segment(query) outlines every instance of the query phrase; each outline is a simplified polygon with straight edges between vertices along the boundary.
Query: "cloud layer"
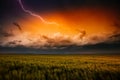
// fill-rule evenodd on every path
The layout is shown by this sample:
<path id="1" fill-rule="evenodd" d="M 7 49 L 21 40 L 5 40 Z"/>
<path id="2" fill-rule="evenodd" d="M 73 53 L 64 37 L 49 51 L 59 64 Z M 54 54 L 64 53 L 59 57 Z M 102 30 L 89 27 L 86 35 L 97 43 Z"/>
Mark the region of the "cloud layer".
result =
<path id="1" fill-rule="evenodd" d="M 50 49 L 63 48 L 70 46 L 79 46 L 88 45 L 100 43 L 104 42 L 108 43 L 107 42 L 109 43 L 114 42 L 118 40 L 120 40 L 120 33 L 109 33 L 111 34 L 105 33 L 90 35 L 85 34 L 88 32 L 84 31 L 81 31 L 77 34 L 73 36 L 68 35 L 64 35 L 58 32 L 59 33 L 55 33 L 51 35 L 46 35 L 36 34 L 32 34 L 28 32 L 19 33 L 19 34 L 6 33 L 3 31 L 4 32 L 0 32 L 0 46 L 7 47 L 5 46 L 9 47 L 13 47 L 22 46 L 29 48 L 44 49 L 52 48 Z"/>

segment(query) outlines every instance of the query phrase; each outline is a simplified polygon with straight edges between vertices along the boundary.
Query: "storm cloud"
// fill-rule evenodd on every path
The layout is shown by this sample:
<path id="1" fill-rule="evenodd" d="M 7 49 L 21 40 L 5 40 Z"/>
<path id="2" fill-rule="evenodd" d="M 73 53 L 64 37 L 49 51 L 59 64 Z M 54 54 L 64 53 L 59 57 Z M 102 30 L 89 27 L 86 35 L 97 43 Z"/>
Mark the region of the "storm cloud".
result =
<path id="1" fill-rule="evenodd" d="M 104 34 L 88 35 L 90 36 L 86 35 L 85 36 L 85 32 L 81 32 L 73 36 L 72 37 L 68 35 L 64 35 L 60 33 L 56 33 L 52 35 L 48 36 L 49 35 L 42 35 L 38 34 L 32 35 L 31 34 L 26 32 L 26 33 L 21 34 L 13 36 L 8 36 L 10 37 L 4 38 L 2 39 L 1 42 L 0 46 L 13 47 L 21 46 L 21 45 L 28 48 L 44 49 L 49 48 L 58 48 L 62 47 L 77 46 L 91 45 L 105 42 L 106 44 L 109 41 L 111 43 L 116 41 L 120 39 L 120 34 Z M 84 34 L 84 38 L 83 36 Z"/>

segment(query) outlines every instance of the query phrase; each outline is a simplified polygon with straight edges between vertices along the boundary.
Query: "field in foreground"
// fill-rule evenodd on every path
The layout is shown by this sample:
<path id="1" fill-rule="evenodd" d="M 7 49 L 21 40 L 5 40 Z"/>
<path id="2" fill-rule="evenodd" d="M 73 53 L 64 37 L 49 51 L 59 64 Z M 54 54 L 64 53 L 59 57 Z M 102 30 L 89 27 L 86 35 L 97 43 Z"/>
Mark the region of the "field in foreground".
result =
<path id="1" fill-rule="evenodd" d="M 0 80 L 120 80 L 120 55 L 0 55 Z"/>

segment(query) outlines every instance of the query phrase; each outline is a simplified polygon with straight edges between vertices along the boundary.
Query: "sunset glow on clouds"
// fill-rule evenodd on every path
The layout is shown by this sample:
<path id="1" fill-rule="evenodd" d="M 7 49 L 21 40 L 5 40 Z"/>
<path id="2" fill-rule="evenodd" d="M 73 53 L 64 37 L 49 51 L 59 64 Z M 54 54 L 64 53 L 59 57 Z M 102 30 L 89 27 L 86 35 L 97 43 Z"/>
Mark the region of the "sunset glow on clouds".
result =
<path id="1" fill-rule="evenodd" d="M 48 22 L 54 22 L 58 24 L 59 25 L 53 24 L 48 24 L 42 21 L 42 20 L 35 16 L 33 16 L 27 12 L 26 12 L 19 7 L 23 12 L 24 14 L 18 18 L 11 18 L 7 23 L 7 19 L 3 28 L 1 24 L 0 31 L 0 46 L 7 47 L 11 47 L 24 46 L 24 47 L 41 49 L 52 48 L 67 47 L 72 45 L 73 46 L 81 46 L 95 44 L 101 43 L 106 42 L 104 43 L 115 42 L 119 40 L 120 40 L 120 29 L 119 25 L 120 20 L 118 19 L 119 17 L 118 10 L 113 8 L 113 9 L 108 7 L 102 6 L 94 6 L 96 7 L 90 6 L 92 7 L 86 6 L 82 6 L 84 7 L 73 8 L 54 11 L 42 12 L 40 11 L 36 12 L 32 11 L 36 14 L 42 16 L 45 21 Z M 29 8 L 25 6 L 28 10 Z M 119 36 L 115 37 L 113 37 L 117 35 Z"/>
<path id="2" fill-rule="evenodd" d="M 72 36 L 67 35 L 63 35 L 59 33 L 56 33 L 52 35 L 45 35 L 47 36 L 38 34 L 33 35 L 28 33 L 24 33 L 22 34 L 16 35 L 9 37 L 5 38 L 7 37 L 3 38 L 3 41 L 0 41 L 3 43 L 0 45 L 5 46 L 9 46 L 13 47 L 17 46 L 22 45 L 26 47 L 30 47 L 37 48 L 48 46 L 50 47 L 61 46 L 65 46 L 76 45 L 80 46 L 88 44 L 95 44 L 97 43 L 106 41 L 108 38 L 109 36 L 107 34 L 103 34 L 99 35 L 99 34 L 87 36 L 86 35 L 82 36 L 83 34 L 84 33 L 80 33 L 76 35 Z M 106 37 L 107 35 L 108 37 Z"/>

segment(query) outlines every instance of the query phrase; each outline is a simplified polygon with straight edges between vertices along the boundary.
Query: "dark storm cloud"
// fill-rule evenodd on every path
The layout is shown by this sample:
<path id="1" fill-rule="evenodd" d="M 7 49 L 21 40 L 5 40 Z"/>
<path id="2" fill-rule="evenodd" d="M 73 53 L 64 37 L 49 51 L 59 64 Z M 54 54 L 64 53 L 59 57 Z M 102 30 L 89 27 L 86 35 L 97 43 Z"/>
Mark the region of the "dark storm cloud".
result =
<path id="1" fill-rule="evenodd" d="M 15 46 L 18 46 L 17 44 L 21 43 L 22 41 L 19 40 L 14 40 L 7 43 L 8 46 L 10 46 L 10 47 L 15 47 Z M 19 45 L 19 46 L 21 46 Z"/>
<path id="2" fill-rule="evenodd" d="M 74 44 L 69 40 L 67 39 L 62 39 L 61 37 L 61 40 L 57 40 L 50 38 L 46 36 L 43 36 L 44 40 L 45 39 L 47 44 L 45 45 L 53 47 L 56 46 L 66 46 Z"/>
<path id="3" fill-rule="evenodd" d="M 45 11 L 45 12 L 54 11 L 59 11 L 70 10 L 75 8 L 90 7 L 94 7 L 98 6 L 107 7 L 110 9 L 114 9 L 119 11 L 117 12 L 120 12 L 120 7 L 119 3 L 120 4 L 119 0 L 21 0 L 23 3 L 24 7 L 28 9 L 29 10 L 33 10 L 31 11 L 38 13 L 36 12 L 41 12 L 41 13 Z M 25 12 L 21 9 L 20 5 L 17 0 L 0 0 L 0 22 L 3 22 L 4 24 L 4 20 L 6 22 L 8 21 L 9 22 L 8 18 L 9 19 L 14 19 L 22 17 L 24 14 L 25 16 Z"/>
<path id="4" fill-rule="evenodd" d="M 112 35 L 111 38 L 114 38 L 112 37 L 120 39 L 120 33 L 118 34 Z"/>
<path id="5" fill-rule="evenodd" d="M 86 36 L 86 31 L 79 31 L 80 33 L 79 38 L 82 39 Z"/>
<path id="6" fill-rule="evenodd" d="M 1 26 L 0 29 L 0 39 L 4 37 L 10 37 L 15 35 L 13 34 L 11 30 L 11 32 L 7 32 L 4 28 L 4 27 Z"/>
<path id="7" fill-rule="evenodd" d="M 115 33 L 109 37 L 108 41 L 105 43 L 116 43 L 120 42 L 120 32 L 117 32 Z"/>
<path id="8" fill-rule="evenodd" d="M 87 44 L 83 45 L 77 45 L 82 43 L 75 43 L 73 42 L 80 39 L 79 33 L 76 38 L 78 39 L 73 39 L 73 41 L 69 40 L 69 38 L 64 38 L 64 35 L 61 40 L 60 38 L 62 37 L 57 37 L 59 36 L 53 38 L 49 36 L 41 36 L 41 38 L 38 38 L 40 39 L 33 41 L 35 40 L 30 41 L 28 40 L 27 42 L 29 41 L 29 43 L 28 44 L 24 44 L 24 40 L 25 41 L 28 39 L 22 40 L 24 39 L 20 39 L 10 40 L 7 42 L 2 46 L 0 46 L 0 52 L 6 52 L 7 49 L 7 52 L 13 52 L 20 53 L 18 52 L 24 53 L 24 51 L 32 53 L 32 52 L 39 53 L 63 53 L 61 52 L 66 53 L 85 53 L 83 52 L 87 53 L 91 52 L 91 53 L 95 52 L 93 53 L 101 53 L 99 52 L 103 53 L 104 52 L 109 53 L 116 52 L 116 53 L 120 51 L 120 40 L 115 41 L 117 40 L 116 39 L 120 38 L 120 34 L 109 35 L 111 36 L 105 40 L 104 41 L 104 37 L 95 35 L 89 38 L 89 42 Z M 42 43 L 46 43 L 44 44 L 42 46 Z M 113 40 L 113 41 L 110 40 L 114 39 Z M 45 40 L 44 41 L 44 42 L 41 41 Z"/>
<path id="9" fill-rule="evenodd" d="M 15 36 L 11 33 L 3 32 L 0 32 L 0 37 L 8 37 Z"/>
<path id="10" fill-rule="evenodd" d="M 22 46 L 12 47 L 1 47 L 0 45 L 0 52 L 7 53 L 5 52 L 10 53 L 21 53 L 19 54 L 24 53 L 30 53 L 35 54 L 33 53 L 40 54 L 67 54 L 65 53 L 70 54 L 77 54 L 75 53 L 80 54 L 88 53 L 95 54 L 93 53 L 98 54 L 98 53 L 103 54 L 110 53 L 114 54 L 118 53 L 119 55 L 120 49 L 120 42 L 119 44 L 117 43 L 118 44 L 113 43 L 109 44 L 104 43 L 100 43 L 98 44 L 91 45 L 77 46 L 71 46 L 73 45 L 66 47 L 60 46 L 56 48 L 51 48 L 53 49 L 46 47 L 48 48 L 41 49 L 31 48 L 33 47 L 29 48 L 25 47 L 21 45 Z"/>
<path id="11" fill-rule="evenodd" d="M 71 40 L 68 38 L 64 38 L 64 34 L 61 40 L 55 38 L 57 37 L 52 38 L 47 36 L 41 36 L 43 37 L 35 41 L 32 38 L 28 39 L 29 38 L 25 36 L 25 37 L 19 39 L 19 35 L 17 35 L 16 33 L 15 38 L 13 37 L 14 40 L 12 42 L 10 38 L 7 42 L 5 38 L 1 43 L 1 39 L 3 39 L 3 37 L 9 37 L 14 36 L 13 33 L 4 31 L 3 28 L 3 26 L 5 30 L 6 27 L 1 25 L 0 30 L 0 44 L 1 44 L 4 43 L 3 46 L 0 45 L 0 53 L 1 51 L 5 51 L 7 50 L 19 52 L 21 51 L 28 52 L 26 51 L 33 52 L 31 51 L 40 52 L 45 52 L 41 49 L 47 49 L 46 52 L 50 52 L 50 50 L 52 54 L 53 52 L 51 49 L 51 48 L 56 50 L 53 51 L 58 52 L 75 52 L 97 50 L 102 51 L 100 50 L 105 50 L 105 49 L 109 51 L 109 50 L 118 51 L 120 50 L 120 37 L 119 30 L 114 33 L 106 40 L 104 40 L 104 37 L 98 36 L 93 36 L 91 37 L 87 40 L 85 40 L 90 42 L 83 44 L 85 42 L 83 41 L 86 36 L 86 31 L 80 31 L 80 34 L 78 34 L 74 37 L 76 38 Z M 69 10 L 77 8 L 88 7 L 102 7 L 110 9 L 114 9 L 118 11 L 117 15 L 120 11 L 120 5 L 119 0 L 22 0 L 22 1 L 24 5 L 28 10 L 32 10 L 34 12 L 43 12 L 60 11 Z M 19 18 L 23 16 L 23 13 L 25 16 L 25 12 L 21 9 L 20 5 L 17 0 L 0 0 L 0 23 L 4 23 L 10 22 L 10 24 L 14 24 L 20 31 L 22 30 L 21 25 L 12 21 L 16 21 L 13 19 Z M 118 16 L 118 20 L 115 22 L 115 26 L 120 29 L 120 21 Z M 27 43 L 25 45 L 25 42 L 29 42 Z M 41 41 L 43 38 L 43 42 Z M 41 44 L 44 43 L 45 41 L 45 44 Z M 82 44 L 83 45 L 78 45 L 81 44 Z M 60 37 L 61 39 L 61 34 Z M 109 44 L 107 43 L 110 42 Z"/>
<path id="12" fill-rule="evenodd" d="M 14 24 L 21 32 L 22 30 L 22 29 L 20 25 L 16 22 L 13 22 L 13 26 Z"/>
<path id="13" fill-rule="evenodd" d="M 2 24 L 6 24 L 12 21 L 13 20 L 17 19 L 23 16 L 24 15 L 25 15 L 18 2 L 16 1 L 18 0 L 0 0 L 0 23 Z"/>
<path id="14" fill-rule="evenodd" d="M 78 8 L 86 6 L 91 7 L 89 6 L 93 7 L 100 6 L 104 7 L 117 8 L 119 10 L 120 9 L 119 4 L 119 0 L 22 0 L 24 4 L 25 6 L 26 4 L 26 7 L 34 11 L 40 12 L 45 11 L 52 11 L 56 10 L 54 11 L 64 10 Z"/>
<path id="15" fill-rule="evenodd" d="M 11 44 L 15 45 L 17 43 L 13 41 L 12 42 L 8 42 L 9 45 L 13 45 Z"/>

